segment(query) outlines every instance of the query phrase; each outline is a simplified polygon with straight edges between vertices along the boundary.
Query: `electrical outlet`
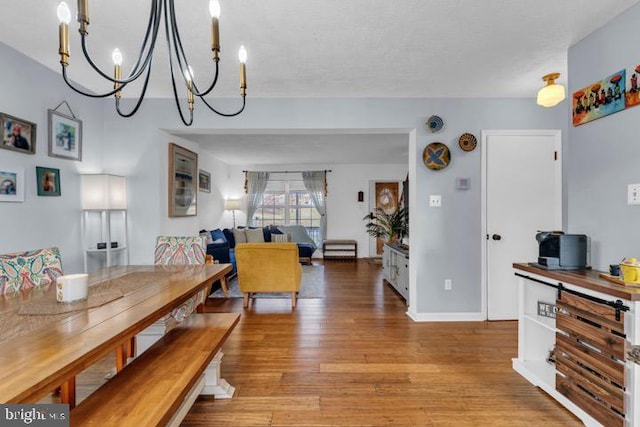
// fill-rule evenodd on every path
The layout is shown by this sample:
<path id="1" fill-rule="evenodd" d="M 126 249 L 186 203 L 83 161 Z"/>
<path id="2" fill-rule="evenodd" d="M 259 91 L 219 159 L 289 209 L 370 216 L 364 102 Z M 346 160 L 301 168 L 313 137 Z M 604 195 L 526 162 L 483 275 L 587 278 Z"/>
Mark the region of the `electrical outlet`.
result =
<path id="1" fill-rule="evenodd" d="M 444 286 L 445 290 L 452 290 L 452 280 L 450 279 L 445 279 L 445 284 Z"/>
<path id="2" fill-rule="evenodd" d="M 628 187 L 628 205 L 640 205 L 640 184 L 629 184 Z"/>
<path id="3" fill-rule="evenodd" d="M 429 206 L 432 207 L 441 207 L 442 203 L 441 195 L 430 195 L 429 200 Z"/>

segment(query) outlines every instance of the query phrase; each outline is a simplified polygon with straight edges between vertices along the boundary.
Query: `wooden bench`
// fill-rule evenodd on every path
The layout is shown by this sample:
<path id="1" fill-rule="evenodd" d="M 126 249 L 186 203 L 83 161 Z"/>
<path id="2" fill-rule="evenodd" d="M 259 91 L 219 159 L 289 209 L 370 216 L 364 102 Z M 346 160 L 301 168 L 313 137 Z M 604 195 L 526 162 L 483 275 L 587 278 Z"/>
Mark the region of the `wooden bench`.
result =
<path id="1" fill-rule="evenodd" d="M 351 261 L 356 262 L 357 260 L 357 240 L 345 239 L 340 240 L 334 239 L 336 240 L 323 240 L 323 260 Z"/>
<path id="2" fill-rule="evenodd" d="M 178 425 L 186 414 L 204 386 L 204 372 L 238 322 L 241 314 L 233 313 L 207 314 L 198 313 L 191 316 L 178 326 L 170 331 L 158 341 L 72 410 L 70 416 L 70 426 L 155 426 Z"/>

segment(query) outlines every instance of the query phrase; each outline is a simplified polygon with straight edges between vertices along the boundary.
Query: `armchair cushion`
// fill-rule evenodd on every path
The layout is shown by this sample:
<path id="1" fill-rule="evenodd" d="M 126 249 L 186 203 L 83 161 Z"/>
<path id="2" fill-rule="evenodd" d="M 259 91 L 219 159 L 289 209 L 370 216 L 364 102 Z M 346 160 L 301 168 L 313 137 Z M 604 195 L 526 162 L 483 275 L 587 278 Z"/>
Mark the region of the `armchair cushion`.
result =
<path id="1" fill-rule="evenodd" d="M 30 289 L 37 286 L 41 286 L 55 282 L 56 278 L 63 274 L 59 249 L 55 247 L 34 250 L 23 252 L 0 255 L 0 294 L 4 295 L 16 292 L 22 290 Z"/>
<path id="2" fill-rule="evenodd" d="M 240 290 L 245 293 L 262 292 L 298 292 L 300 287 L 302 272 L 298 257 L 298 246 L 294 243 L 275 243 L 250 243 L 236 245 L 235 252 L 238 269 L 238 278 Z"/>

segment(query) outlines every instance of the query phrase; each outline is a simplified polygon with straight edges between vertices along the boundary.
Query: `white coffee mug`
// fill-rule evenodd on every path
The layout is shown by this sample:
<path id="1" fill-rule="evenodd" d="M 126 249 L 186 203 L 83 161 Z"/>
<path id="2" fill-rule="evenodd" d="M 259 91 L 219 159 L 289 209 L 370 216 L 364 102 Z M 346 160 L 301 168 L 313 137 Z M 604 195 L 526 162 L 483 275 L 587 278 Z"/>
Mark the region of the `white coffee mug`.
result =
<path id="1" fill-rule="evenodd" d="M 70 302 L 87 299 L 88 291 L 88 274 L 75 274 L 71 275 L 67 275 L 61 276 L 56 279 L 56 298 L 58 302 Z"/>

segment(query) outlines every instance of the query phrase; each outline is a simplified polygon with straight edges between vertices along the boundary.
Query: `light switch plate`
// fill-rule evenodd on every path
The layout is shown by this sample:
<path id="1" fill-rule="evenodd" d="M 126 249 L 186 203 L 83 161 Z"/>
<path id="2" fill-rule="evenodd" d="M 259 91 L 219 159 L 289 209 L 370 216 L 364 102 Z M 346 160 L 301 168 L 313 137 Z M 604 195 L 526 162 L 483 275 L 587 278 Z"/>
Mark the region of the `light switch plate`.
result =
<path id="1" fill-rule="evenodd" d="M 628 205 L 640 205 L 640 184 L 629 184 L 628 187 Z"/>
<path id="2" fill-rule="evenodd" d="M 442 204 L 441 195 L 430 195 L 429 200 L 429 206 L 432 207 L 441 207 Z"/>

